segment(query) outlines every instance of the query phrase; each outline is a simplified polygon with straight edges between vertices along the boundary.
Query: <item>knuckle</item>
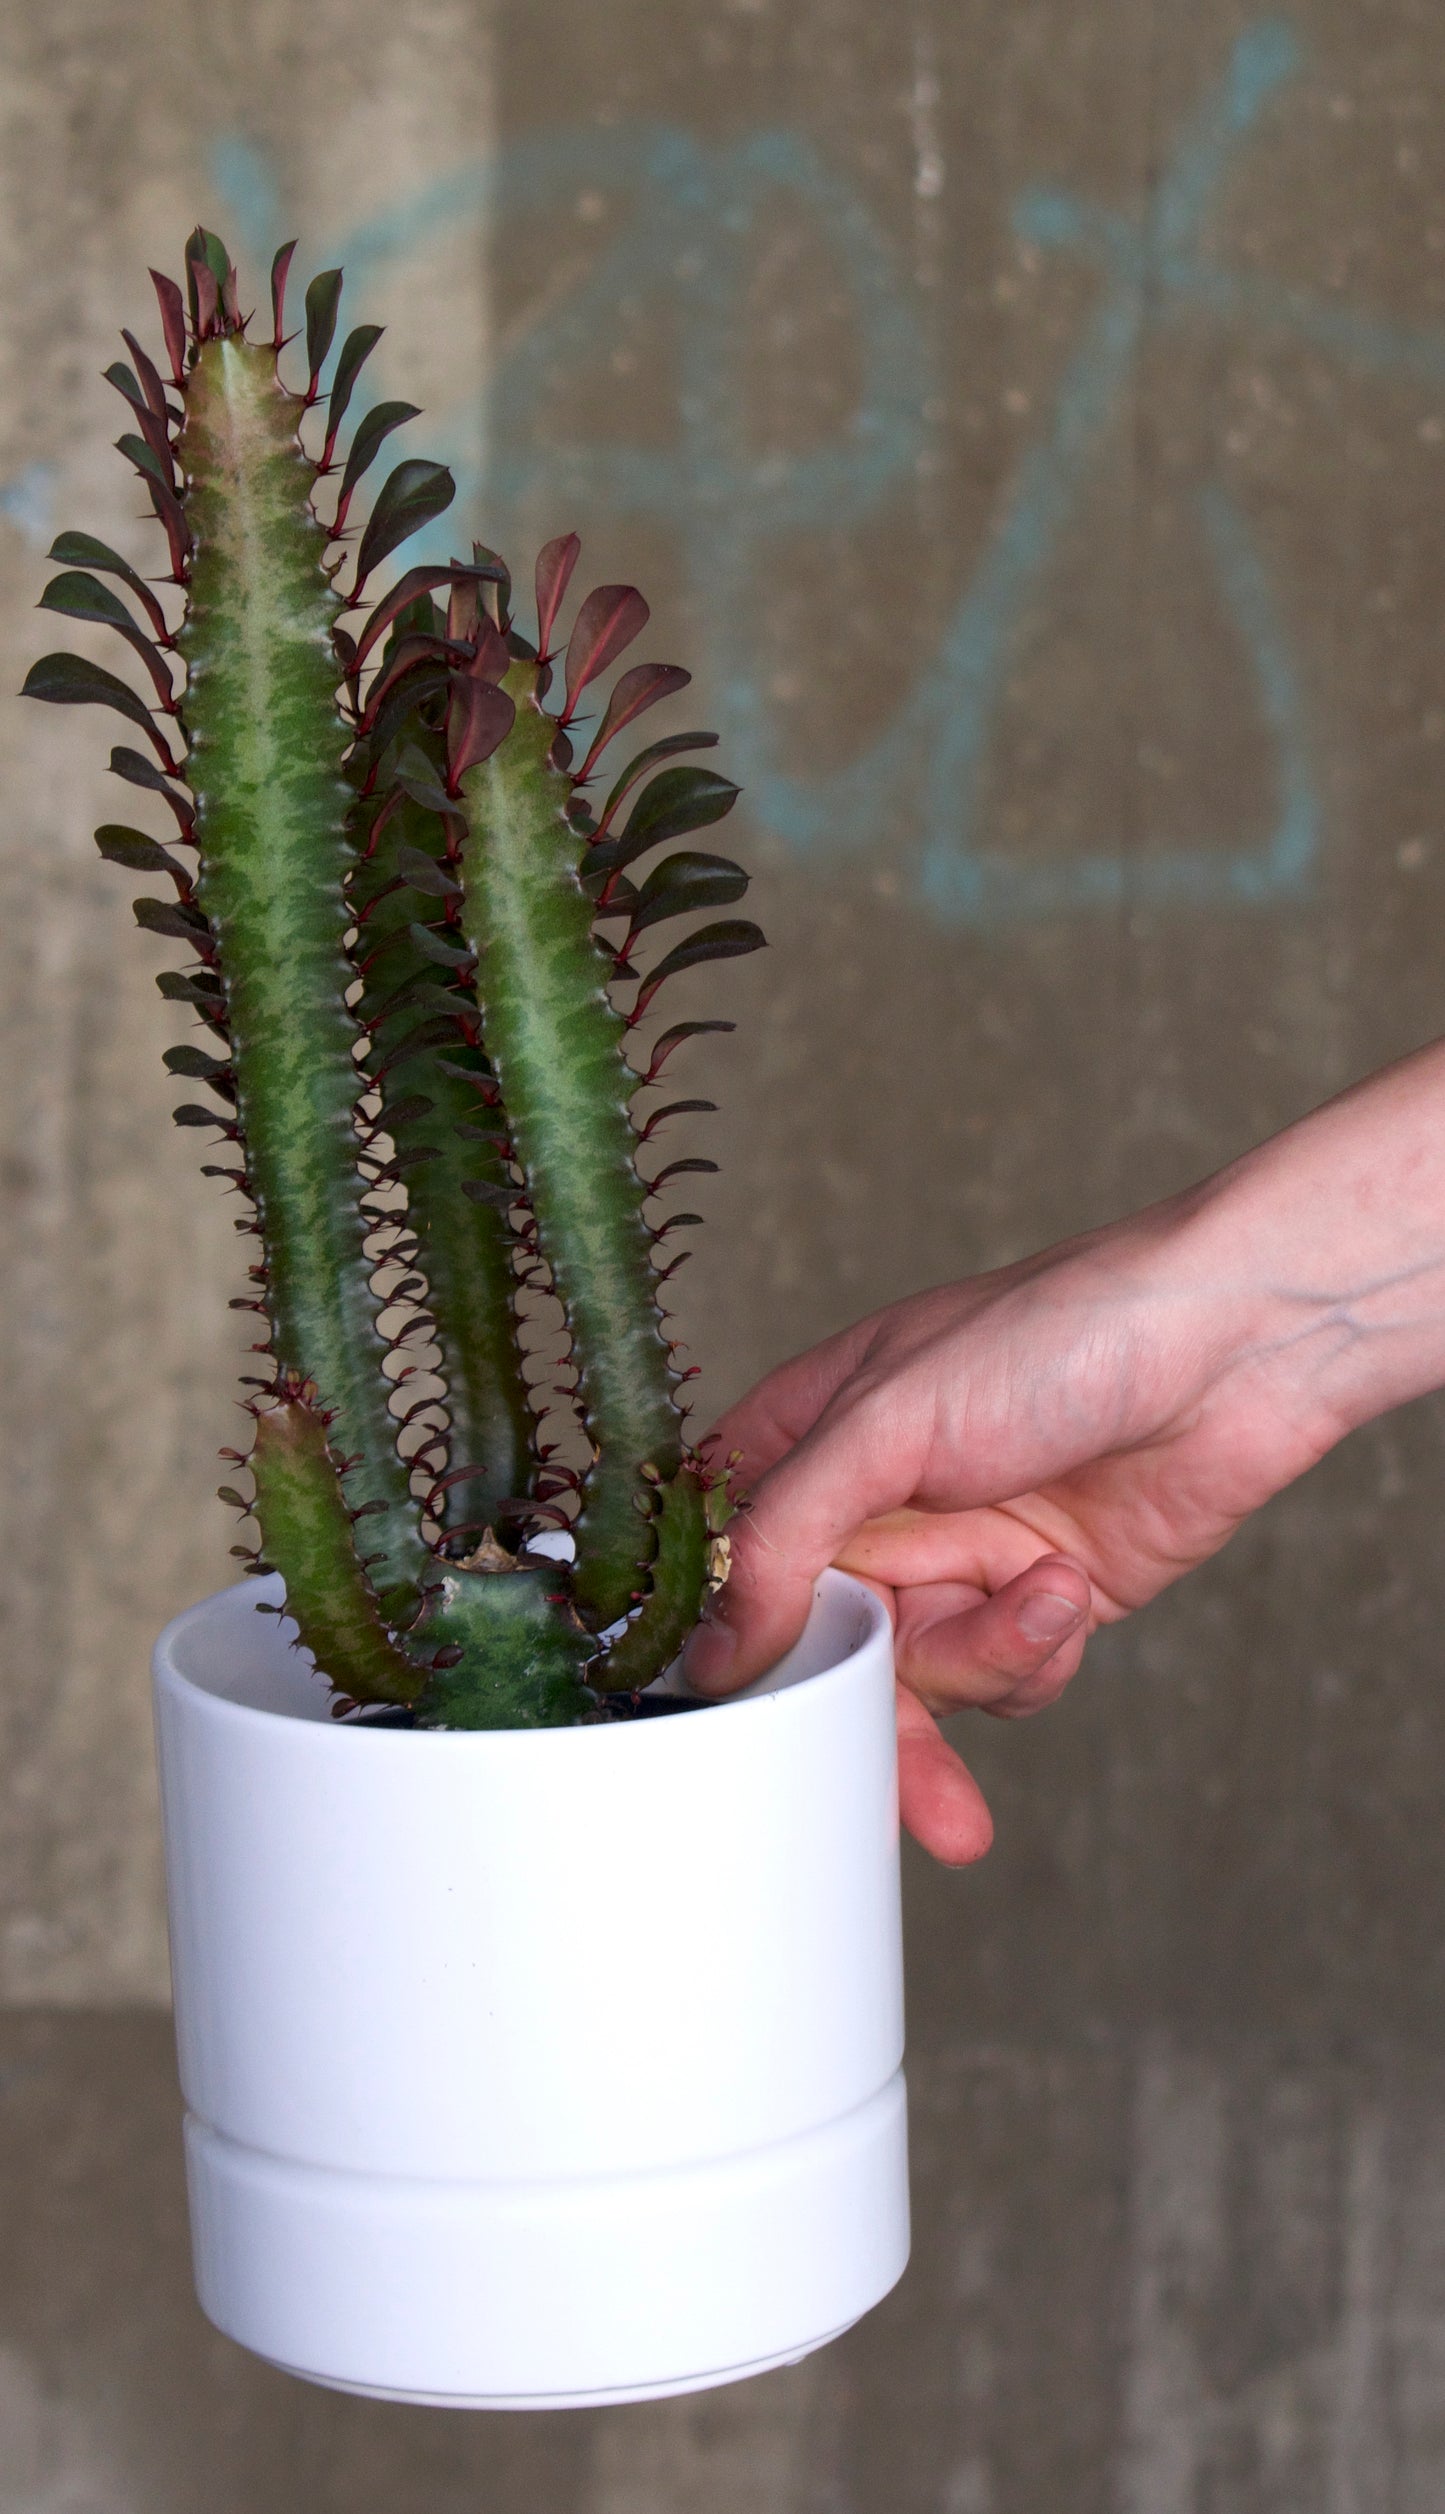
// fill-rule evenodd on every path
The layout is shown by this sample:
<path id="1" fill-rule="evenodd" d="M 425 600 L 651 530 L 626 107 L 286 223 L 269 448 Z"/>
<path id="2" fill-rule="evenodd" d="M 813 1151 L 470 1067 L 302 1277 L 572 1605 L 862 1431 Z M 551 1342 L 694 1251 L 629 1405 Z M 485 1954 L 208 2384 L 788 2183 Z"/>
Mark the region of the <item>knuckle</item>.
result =
<path id="1" fill-rule="evenodd" d="M 1081 1664 L 1082 1648 L 1081 1643 L 1076 1650 L 1058 1654 L 1058 1661 L 1028 1677 L 996 1702 L 985 1706 L 993 1716 L 1005 1719 L 1029 1718 L 1052 1706 L 1066 1689 Z"/>

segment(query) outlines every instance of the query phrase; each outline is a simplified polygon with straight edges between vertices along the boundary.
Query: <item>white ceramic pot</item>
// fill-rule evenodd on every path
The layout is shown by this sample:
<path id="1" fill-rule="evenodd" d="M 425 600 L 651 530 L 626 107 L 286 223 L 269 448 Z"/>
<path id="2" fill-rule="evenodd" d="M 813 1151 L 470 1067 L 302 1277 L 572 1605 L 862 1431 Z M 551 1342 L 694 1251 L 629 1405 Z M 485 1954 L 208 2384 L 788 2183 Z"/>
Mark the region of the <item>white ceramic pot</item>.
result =
<path id="1" fill-rule="evenodd" d="M 253 1610 L 283 1595 L 278 1580 L 245 1581 L 176 1618 L 157 1643 L 155 1677 L 175 1996 L 198 2295 L 213 2323 L 266 2359 L 322 2382 L 369 2394 L 456 2406 L 545 2407 L 651 2397 L 710 2386 L 802 2356 L 857 2320 L 902 2274 L 908 2231 L 891 1633 L 878 1600 L 843 1574 L 825 1574 L 804 1639 L 771 1677 L 727 1704 L 630 1723 L 540 1732 L 441 1733 L 340 1726 L 290 1623 Z"/>

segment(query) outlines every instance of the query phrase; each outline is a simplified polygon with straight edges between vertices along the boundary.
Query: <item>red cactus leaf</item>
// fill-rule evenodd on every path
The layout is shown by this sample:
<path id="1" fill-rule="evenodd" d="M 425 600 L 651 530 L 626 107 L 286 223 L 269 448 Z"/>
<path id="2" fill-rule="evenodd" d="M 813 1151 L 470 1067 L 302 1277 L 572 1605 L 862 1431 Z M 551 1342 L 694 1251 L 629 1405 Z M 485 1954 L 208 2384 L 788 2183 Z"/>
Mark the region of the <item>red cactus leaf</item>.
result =
<path id="1" fill-rule="evenodd" d="M 417 922 L 408 927 L 411 939 L 423 954 L 438 965 L 455 972 L 472 971 L 476 956 L 465 943 L 454 940 L 430 924 Z"/>
<path id="2" fill-rule="evenodd" d="M 338 357 L 327 405 L 327 432 L 321 459 L 321 469 L 330 467 L 337 437 L 350 403 L 357 378 L 366 359 L 382 336 L 383 327 L 369 324 L 354 328 L 347 336 Z"/>
<path id="3" fill-rule="evenodd" d="M 117 390 L 138 416 L 154 421 L 156 415 L 147 401 L 136 374 L 124 361 L 113 361 L 103 372 L 103 378 Z"/>
<path id="4" fill-rule="evenodd" d="M 666 767 L 641 793 L 620 835 L 603 838 L 600 833 L 590 842 L 584 861 L 589 875 L 619 870 L 653 847 L 717 822 L 731 809 L 739 790 L 732 782 L 698 766 Z"/>
<path id="5" fill-rule="evenodd" d="M 294 239 L 279 248 L 273 259 L 270 278 L 270 288 L 273 317 L 273 350 L 278 356 L 283 343 L 285 293 L 290 266 L 296 247 Z"/>
<path id="6" fill-rule="evenodd" d="M 216 275 L 207 262 L 188 259 L 188 273 L 191 283 L 194 314 L 194 327 L 198 340 L 209 337 L 219 328 L 220 284 Z"/>
<path id="7" fill-rule="evenodd" d="M 148 354 L 133 334 L 127 329 L 122 329 L 122 337 L 131 354 L 139 381 L 150 407 L 163 427 L 168 427 L 171 414 L 160 375 Z"/>
<path id="8" fill-rule="evenodd" d="M 375 723 L 385 700 L 398 682 L 420 662 L 444 663 L 445 656 L 441 641 L 422 633 L 403 637 L 388 657 L 368 693 L 367 705 L 360 719 L 360 731 L 369 732 Z"/>
<path id="9" fill-rule="evenodd" d="M 195 1103 L 186 1103 L 172 1110 L 172 1120 L 177 1126 L 190 1128 L 213 1127 L 231 1139 L 236 1140 L 236 1128 L 218 1111 L 212 1110 Z M 242 1549 L 230 1549 L 234 1552 Z"/>
<path id="10" fill-rule="evenodd" d="M 355 664 L 360 668 L 387 628 L 419 596 L 457 579 L 491 573 L 487 568 L 469 568 L 458 562 L 441 562 L 419 565 L 405 572 L 368 613 L 364 627 L 356 645 Z"/>
<path id="11" fill-rule="evenodd" d="M 378 405 L 364 416 L 357 427 L 343 472 L 336 513 L 331 530 L 333 538 L 339 535 L 345 525 L 351 501 L 357 485 L 370 467 L 387 436 L 419 413 L 418 407 L 402 402 L 386 402 Z"/>
<path id="12" fill-rule="evenodd" d="M 308 285 L 305 296 L 306 342 L 309 376 L 307 396 L 308 404 L 316 398 L 320 373 L 334 336 L 344 277 L 339 268 L 318 273 Z"/>
<path id="13" fill-rule="evenodd" d="M 587 685 L 611 664 L 647 623 L 651 613 L 643 596 L 634 587 L 614 585 L 596 588 L 581 605 L 573 626 L 565 661 L 566 704 L 561 721 L 566 725 Z"/>
<path id="14" fill-rule="evenodd" d="M 654 1110 L 638 1137 L 639 1145 L 648 1142 L 666 1121 L 679 1114 L 717 1113 L 717 1104 L 701 1098 L 687 1098 L 673 1101 Z"/>
<path id="15" fill-rule="evenodd" d="M 186 242 L 185 263 L 193 331 L 198 339 L 220 332 L 221 292 L 231 273 L 229 257 L 220 237 L 198 225 Z"/>
<path id="16" fill-rule="evenodd" d="M 414 458 L 403 461 L 392 470 L 378 493 L 358 548 L 353 599 L 373 569 L 401 543 L 443 513 L 455 497 L 455 482 L 448 468 L 438 463 Z"/>
<path id="17" fill-rule="evenodd" d="M 177 582 L 184 581 L 192 544 L 192 535 L 182 507 L 173 490 L 154 477 L 146 476 L 145 483 L 154 509 L 166 532 L 174 577 Z"/>
<path id="18" fill-rule="evenodd" d="M 187 1043 L 163 1050 L 162 1062 L 171 1074 L 206 1083 L 228 1099 L 236 1099 L 235 1069 L 229 1059 L 219 1058 L 192 1044 Z"/>
<path id="19" fill-rule="evenodd" d="M 148 707 L 135 690 L 104 668 L 72 653 L 53 653 L 39 659 L 28 671 L 21 694 L 53 703 L 92 703 L 110 706 L 143 729 L 167 769 L 174 773 L 177 767 Z"/>
<path id="20" fill-rule="evenodd" d="M 765 937 L 756 925 L 747 920 L 722 920 L 704 927 L 674 946 L 644 978 L 629 1021 L 638 1021 L 666 978 L 711 960 L 743 956 L 765 946 Z"/>
<path id="21" fill-rule="evenodd" d="M 447 718 L 448 793 L 455 797 L 468 770 L 491 756 L 509 734 L 516 715 L 513 699 L 492 682 L 453 674 Z"/>
<path id="22" fill-rule="evenodd" d="M 192 905 L 178 901 L 158 900 L 148 895 L 133 901 L 133 913 L 136 923 L 144 929 L 172 938 L 183 939 L 199 947 L 204 944 L 213 950 L 214 942 L 208 922 L 200 910 Z"/>
<path id="23" fill-rule="evenodd" d="M 745 895 L 750 878 L 735 862 L 706 852 L 683 849 L 663 859 L 643 883 L 632 911 L 627 951 L 637 935 L 658 922 L 684 914 L 732 904 Z"/>
<path id="24" fill-rule="evenodd" d="M 184 866 L 152 837 L 127 825 L 106 823 L 94 831 L 95 842 L 102 857 L 133 872 L 169 874 L 175 881 L 178 893 L 185 898 L 191 896 L 192 884 Z"/>
<path id="25" fill-rule="evenodd" d="M 476 580 L 457 577 L 452 581 L 448 597 L 446 633 L 449 640 L 462 644 L 469 643 L 476 636 L 480 615 L 480 592 Z"/>
<path id="26" fill-rule="evenodd" d="M 510 625 L 511 573 L 499 554 L 475 538 L 472 543 L 472 558 L 475 563 L 486 571 L 481 581 L 482 603 L 493 623 L 505 634 Z"/>
<path id="27" fill-rule="evenodd" d="M 186 340 L 184 301 L 180 287 L 171 279 L 151 268 L 150 273 L 158 298 L 163 334 L 174 382 L 184 389 Z"/>
<path id="28" fill-rule="evenodd" d="M 551 540 L 540 552 L 536 563 L 535 582 L 538 617 L 538 652 L 541 659 L 546 659 L 554 623 L 580 552 L 580 537 L 574 532 Z"/>
<path id="29" fill-rule="evenodd" d="M 653 704 L 690 684 L 691 676 L 683 667 L 656 664 L 634 666 L 621 676 L 610 695 L 601 723 L 577 774 L 578 783 L 587 781 L 601 752 L 624 727 Z"/>
<path id="30" fill-rule="evenodd" d="M 402 844 L 397 847 L 395 862 L 399 872 L 413 888 L 438 898 L 453 898 L 462 896 L 462 886 L 441 861 L 422 850 Z"/>
<path id="31" fill-rule="evenodd" d="M 507 642 L 490 618 L 484 617 L 478 625 L 474 650 L 466 668 L 469 677 L 483 682 L 500 683 L 505 677 L 512 659 Z"/>
<path id="32" fill-rule="evenodd" d="M 704 1227 L 705 1217 L 689 1212 L 680 1212 L 666 1218 L 663 1222 L 652 1229 L 651 1237 L 655 1245 L 677 1229 Z"/>
<path id="33" fill-rule="evenodd" d="M 56 538 L 48 554 L 51 560 L 66 566 L 87 568 L 118 576 L 138 598 L 150 619 L 159 638 L 169 643 L 169 632 L 164 612 L 156 596 L 131 566 L 107 545 L 87 534 L 66 531 Z"/>
<path id="34" fill-rule="evenodd" d="M 168 488 L 174 485 L 174 471 L 168 457 L 164 460 L 146 440 L 132 431 L 126 431 L 115 441 L 117 449 L 133 464 L 147 482 L 155 481 Z"/>
<path id="35" fill-rule="evenodd" d="M 379 761 L 392 740 L 413 721 L 421 704 L 447 691 L 448 674 L 444 663 L 423 658 L 414 663 L 392 686 L 370 730 L 372 760 Z"/>
<path id="36" fill-rule="evenodd" d="M 716 747 L 719 738 L 715 733 L 697 730 L 665 737 L 647 747 L 633 759 L 619 777 L 608 795 L 601 817 L 590 834 L 596 842 L 605 837 L 619 806 L 636 784 L 655 766 L 667 759 L 688 751 Z"/>
<path id="37" fill-rule="evenodd" d="M 175 469 L 169 430 L 165 421 L 158 417 L 145 398 L 137 379 L 124 362 L 117 361 L 104 371 L 105 378 L 121 395 L 135 414 L 145 444 L 161 477 L 169 484 L 174 481 Z M 120 442 L 123 449 L 135 459 L 135 438 L 123 438 Z"/>
<path id="38" fill-rule="evenodd" d="M 116 593 L 86 570 L 68 571 L 50 581 L 38 606 L 63 615 L 113 628 L 120 633 L 140 656 L 153 681 L 159 698 L 168 712 L 176 712 L 177 700 L 167 663 Z"/>
<path id="39" fill-rule="evenodd" d="M 402 752 L 397 765 L 395 784 L 401 792 L 424 808 L 440 815 L 447 814 L 450 800 L 431 762 L 420 749 L 412 745 Z"/>
<path id="40" fill-rule="evenodd" d="M 664 1166 L 650 1182 L 645 1182 L 646 1192 L 649 1196 L 658 1193 L 667 1182 L 678 1176 L 688 1174 L 717 1174 L 719 1165 L 710 1159 L 698 1157 L 683 1157 Z"/>
<path id="41" fill-rule="evenodd" d="M 653 1046 L 649 1066 L 639 1078 L 639 1088 L 655 1082 L 667 1061 L 677 1047 L 695 1036 L 711 1033 L 732 1033 L 737 1026 L 733 1021 L 715 1019 L 687 1021 L 676 1024 L 660 1035 Z"/>
<path id="42" fill-rule="evenodd" d="M 194 831 L 195 807 L 190 798 L 172 787 L 156 763 L 128 746 L 114 746 L 110 752 L 109 769 L 124 781 L 160 795 L 174 811 L 182 837 L 190 839 Z"/>

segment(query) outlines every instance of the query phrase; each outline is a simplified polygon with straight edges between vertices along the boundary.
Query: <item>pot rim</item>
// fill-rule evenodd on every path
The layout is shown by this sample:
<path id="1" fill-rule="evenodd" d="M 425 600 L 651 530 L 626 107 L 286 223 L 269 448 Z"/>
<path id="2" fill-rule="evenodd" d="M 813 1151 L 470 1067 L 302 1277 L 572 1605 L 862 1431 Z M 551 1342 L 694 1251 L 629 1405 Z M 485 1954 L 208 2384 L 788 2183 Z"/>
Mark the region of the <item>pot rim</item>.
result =
<path id="1" fill-rule="evenodd" d="M 642 1733 L 657 1737 L 655 1722 L 604 1721 L 543 1728 L 454 1729 L 388 1728 L 362 1722 L 307 1719 L 218 1694 L 176 1665 L 173 1648 L 195 1622 L 226 1601 L 266 1603 L 262 1594 L 280 1575 L 241 1580 L 184 1608 L 166 1623 L 153 1645 L 152 1672 L 155 1687 L 224 1722 L 261 1723 L 279 1730 L 308 1732 L 311 1737 L 368 1735 L 374 1746 L 406 1750 L 420 1743 L 495 1753 L 538 1748 L 558 1739 L 622 1739 Z M 843 1655 L 781 1687 L 770 1685 L 771 1670 L 734 1696 L 696 1702 L 705 1712 L 754 1713 L 795 1693 L 814 1693 L 822 1685 L 844 1681 L 860 1657 L 885 1635 L 891 1640 L 892 1622 L 879 1591 L 851 1574 L 829 1566 L 814 1585 L 814 1610 L 825 1592 L 851 1591 L 864 1608 L 865 1625 Z M 671 1735 L 675 1723 L 667 1721 L 664 1729 Z"/>

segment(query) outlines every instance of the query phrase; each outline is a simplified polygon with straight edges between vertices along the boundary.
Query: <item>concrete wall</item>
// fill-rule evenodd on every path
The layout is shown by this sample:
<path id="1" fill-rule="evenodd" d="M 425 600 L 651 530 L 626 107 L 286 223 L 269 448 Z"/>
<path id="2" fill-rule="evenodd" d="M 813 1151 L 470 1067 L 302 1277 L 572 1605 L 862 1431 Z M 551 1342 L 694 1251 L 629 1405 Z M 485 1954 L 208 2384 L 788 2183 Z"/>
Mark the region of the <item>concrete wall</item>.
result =
<path id="1" fill-rule="evenodd" d="M 516 551 L 576 523 L 595 575 L 637 577 L 743 782 L 767 960 L 691 983 L 743 1027 L 692 1072 L 724 1102 L 711 1230 L 688 1279 L 688 1316 L 713 1403 L 786 1351 L 897 1292 L 1014 1254 L 1182 1183 L 1441 1025 L 1445 769 L 1445 60 L 1428 0 L 1304 0 L 1285 17 L 1129 0 L 612 0 L 197 5 L 68 0 L 44 13 L 0 6 L 0 551 L 7 688 L 21 677 L 52 529 L 134 532 L 100 367 L 198 213 L 249 259 L 298 230 L 309 267 L 345 255 L 356 307 L 390 322 L 383 383 L 420 401 L 485 536 Z M 263 2503 L 687 2514 L 1428 2514 L 1445 2484 L 1445 2129 L 1438 1543 L 1445 1415 L 1432 1400 L 1353 1440 L 1175 1596 L 1102 1645 L 1068 1702 L 1035 1726 L 968 1733 L 1000 1823 L 983 1871 L 908 1876 L 920 2249 L 905 2286 L 857 2335 L 808 2367 L 697 2404 L 528 2423 L 366 2409 L 273 2379 L 203 2330 L 185 2296 L 144 1689 L 148 1634 L 225 1568 L 210 1461 L 229 1424 L 234 1240 L 166 1116 L 153 962 L 86 833 L 107 812 L 100 731 L 5 708 L 6 1337 L 4 1907 L 0 2170 L 0 2514 L 243 2513 Z"/>

